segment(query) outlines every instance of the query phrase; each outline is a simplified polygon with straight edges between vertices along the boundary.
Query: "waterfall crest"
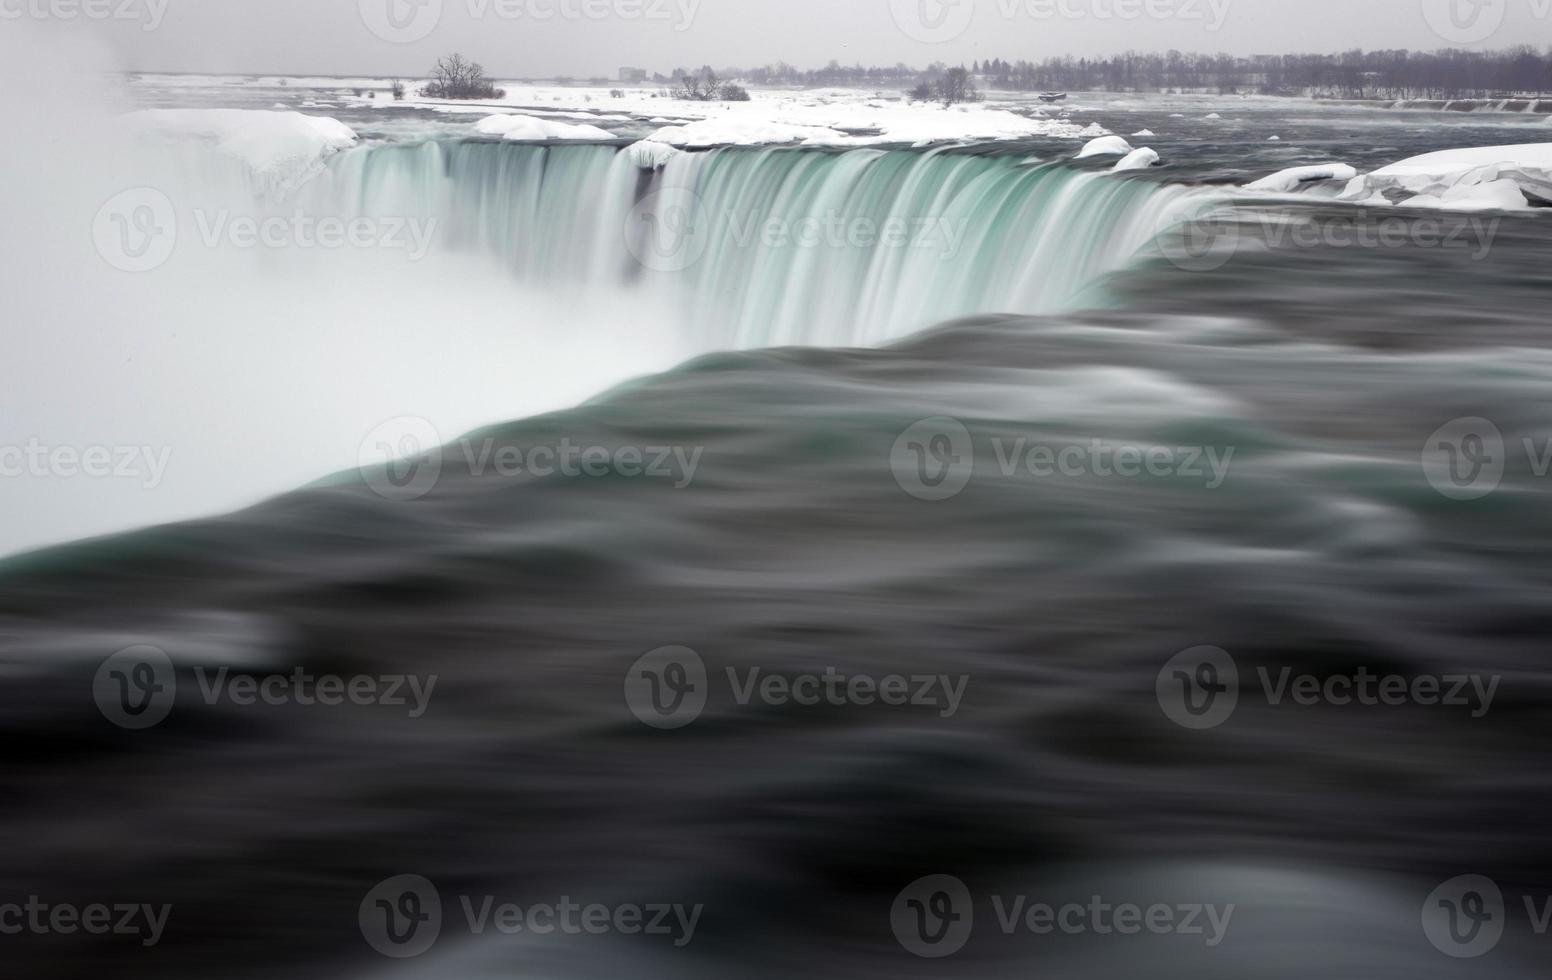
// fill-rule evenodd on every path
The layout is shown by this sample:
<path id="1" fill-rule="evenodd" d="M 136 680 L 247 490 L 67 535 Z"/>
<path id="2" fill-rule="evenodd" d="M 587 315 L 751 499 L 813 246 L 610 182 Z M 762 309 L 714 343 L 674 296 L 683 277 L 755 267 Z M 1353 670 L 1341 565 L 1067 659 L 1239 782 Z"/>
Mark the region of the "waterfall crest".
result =
<path id="1" fill-rule="evenodd" d="M 631 154 L 614 145 L 553 145 L 464 141 L 364 148 L 339 155 L 301 194 L 308 209 L 349 216 L 435 218 L 441 245 L 488 252 L 523 279 L 563 289 L 624 286 L 669 294 L 700 342 L 714 348 L 789 345 L 849 346 L 879 344 L 953 317 L 982 313 L 1040 314 L 1095 303 L 1094 281 L 1124 265 L 1168 223 L 1170 205 L 1190 189 L 1010 155 L 979 155 L 958 150 L 731 148 L 675 155 L 659 171 L 640 170 Z"/>

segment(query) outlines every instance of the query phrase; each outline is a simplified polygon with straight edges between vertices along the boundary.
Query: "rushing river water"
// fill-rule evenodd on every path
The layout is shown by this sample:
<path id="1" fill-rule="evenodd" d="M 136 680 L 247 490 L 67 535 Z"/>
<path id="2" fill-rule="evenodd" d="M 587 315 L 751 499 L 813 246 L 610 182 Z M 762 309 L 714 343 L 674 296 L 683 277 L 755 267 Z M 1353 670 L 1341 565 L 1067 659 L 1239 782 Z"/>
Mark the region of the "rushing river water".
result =
<path id="1" fill-rule="evenodd" d="M 1428 115 L 1260 106 L 1221 140 L 1194 118 L 1155 173 L 1110 176 L 1037 143 L 987 150 L 718 150 L 641 172 L 612 146 L 547 149 L 462 140 L 341 154 L 301 198 L 441 217 L 461 254 L 495 256 L 506 276 L 577 291 L 663 289 L 701 356 L 564 410 L 463 434 L 399 419 L 380 435 L 411 458 L 335 476 L 238 513 L 25 555 L 0 564 L 1 725 L 19 752 L 5 766 L 6 893 L 170 906 L 159 943 L 7 936 L 7 961 L 20 977 L 753 977 L 1528 977 L 1543 974 L 1549 947 L 1534 914 L 1550 893 L 1547 747 L 1552 346 L 1546 327 L 1552 229 L 1538 213 L 1458 215 L 1231 196 L 1219 185 L 1339 153 L 1364 168 L 1446 145 L 1525 142 L 1522 120 L 1435 126 Z M 663 186 L 692 190 L 713 214 L 963 217 L 968 238 L 952 257 L 742 246 L 714 235 L 691 265 L 642 271 L 620 226 Z M 1163 131 L 1184 103 L 1095 108 L 1110 129 Z M 310 702 L 320 677 L 369 678 L 385 696 L 332 707 Z M 1164 218 L 1182 200 L 1217 209 L 1206 248 Z M 459 384 L 446 362 L 423 372 L 427 389 Z M 1278 679 L 1324 692 L 1308 704 Z"/>

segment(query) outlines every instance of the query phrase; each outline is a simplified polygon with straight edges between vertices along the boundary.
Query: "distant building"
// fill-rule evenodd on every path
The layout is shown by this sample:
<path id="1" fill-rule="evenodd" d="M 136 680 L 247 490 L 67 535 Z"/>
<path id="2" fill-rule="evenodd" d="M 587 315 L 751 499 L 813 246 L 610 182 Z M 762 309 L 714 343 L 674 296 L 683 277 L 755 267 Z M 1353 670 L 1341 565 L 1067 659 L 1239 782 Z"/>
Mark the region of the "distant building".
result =
<path id="1" fill-rule="evenodd" d="M 642 69 L 630 67 L 621 67 L 618 72 L 618 79 L 620 82 L 638 84 L 643 82 L 648 78 L 648 73 Z"/>

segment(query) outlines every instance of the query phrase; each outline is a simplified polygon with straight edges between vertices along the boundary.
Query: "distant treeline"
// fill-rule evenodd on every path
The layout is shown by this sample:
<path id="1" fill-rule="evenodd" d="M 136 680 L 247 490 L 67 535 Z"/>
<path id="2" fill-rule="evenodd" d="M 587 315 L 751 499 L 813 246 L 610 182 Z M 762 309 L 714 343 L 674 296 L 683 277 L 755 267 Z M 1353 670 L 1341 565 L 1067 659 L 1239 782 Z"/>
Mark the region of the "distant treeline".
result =
<path id="1" fill-rule="evenodd" d="M 1492 52 L 1447 49 L 1433 52 L 1413 52 L 1405 50 L 1355 51 L 1328 55 L 1300 54 L 1241 57 L 1170 52 L 1164 54 L 1131 52 L 1107 58 L 1054 58 L 1037 62 L 994 59 L 974 62 L 968 66 L 984 88 L 1033 91 L 1196 92 L 1281 94 L 1363 99 L 1446 99 L 1552 93 L 1552 48 L 1544 53 L 1528 45 Z M 757 85 L 904 87 L 941 76 L 949 66 L 939 63 L 922 70 L 902 64 L 886 67 L 845 66 L 833 61 L 824 68 L 804 71 L 783 63 L 752 69 L 726 69 L 722 74 L 745 79 Z"/>

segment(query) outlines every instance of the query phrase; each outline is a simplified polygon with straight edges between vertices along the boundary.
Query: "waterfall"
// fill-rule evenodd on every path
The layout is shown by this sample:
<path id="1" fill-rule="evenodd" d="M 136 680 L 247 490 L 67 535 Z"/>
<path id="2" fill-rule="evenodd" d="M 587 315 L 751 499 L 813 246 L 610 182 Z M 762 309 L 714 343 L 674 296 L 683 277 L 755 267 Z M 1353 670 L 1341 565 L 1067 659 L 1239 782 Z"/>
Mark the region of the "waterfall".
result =
<path id="1" fill-rule="evenodd" d="M 560 289 L 625 287 L 662 292 L 683 312 L 697 342 L 713 348 L 803 345 L 845 346 L 877 344 L 957 316 L 988 312 L 1038 314 L 1102 302 L 1093 285 L 1106 273 L 1120 268 L 1163 229 L 1171 203 L 1191 191 L 1134 175 L 1114 175 L 1015 155 L 936 150 L 733 148 L 673 155 L 659 170 L 642 170 L 633 154 L 613 145 L 563 145 L 453 141 L 363 148 L 339 155 L 301 194 L 306 207 L 320 214 L 436 220 L 439 245 L 493 254 L 518 277 Z"/>

